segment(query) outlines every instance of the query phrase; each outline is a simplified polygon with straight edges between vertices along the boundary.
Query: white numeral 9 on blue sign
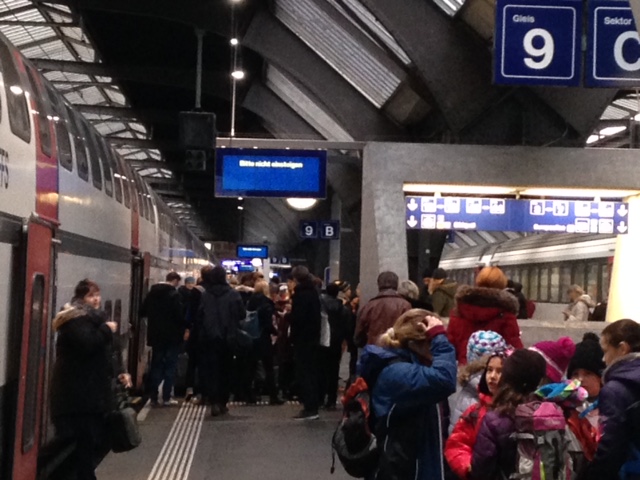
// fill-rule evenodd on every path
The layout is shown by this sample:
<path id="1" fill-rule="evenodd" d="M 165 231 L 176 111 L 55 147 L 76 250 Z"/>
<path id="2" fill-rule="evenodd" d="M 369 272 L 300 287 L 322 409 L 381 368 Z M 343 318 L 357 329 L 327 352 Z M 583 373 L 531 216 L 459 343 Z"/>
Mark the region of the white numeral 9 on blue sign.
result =
<path id="1" fill-rule="evenodd" d="M 305 232 L 305 236 L 313 236 L 314 234 L 314 227 L 312 226 L 305 226 L 304 228 Z"/>
<path id="2" fill-rule="evenodd" d="M 549 31 L 540 28 L 536 28 L 528 31 L 523 40 L 523 45 L 526 53 L 534 58 L 525 58 L 524 61 L 525 65 L 531 69 L 540 70 L 547 68 L 552 62 L 555 54 L 555 46 L 553 38 Z M 541 47 L 534 46 L 534 40 L 537 38 L 541 38 L 543 43 Z"/>

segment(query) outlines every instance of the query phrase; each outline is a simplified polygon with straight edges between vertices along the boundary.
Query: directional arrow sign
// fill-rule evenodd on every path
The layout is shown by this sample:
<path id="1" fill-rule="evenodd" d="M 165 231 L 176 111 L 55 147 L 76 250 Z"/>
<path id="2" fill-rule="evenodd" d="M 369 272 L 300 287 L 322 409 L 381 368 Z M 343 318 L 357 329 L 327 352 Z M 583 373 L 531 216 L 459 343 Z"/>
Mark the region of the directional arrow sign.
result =
<path id="1" fill-rule="evenodd" d="M 625 204 L 621 205 L 617 211 L 618 215 L 622 217 L 625 217 L 628 213 L 628 209 Z"/>
<path id="2" fill-rule="evenodd" d="M 621 221 L 617 227 L 618 232 L 622 234 L 626 233 L 628 229 L 628 226 L 627 226 L 625 221 Z"/>
<path id="3" fill-rule="evenodd" d="M 419 207 L 418 203 L 417 203 L 415 198 L 411 198 L 408 204 L 407 203 L 407 207 L 411 212 L 416 211 Z"/>
<path id="4" fill-rule="evenodd" d="M 418 224 L 419 223 L 416 219 L 414 215 L 411 215 L 407 221 L 407 225 L 411 228 L 415 228 Z"/>

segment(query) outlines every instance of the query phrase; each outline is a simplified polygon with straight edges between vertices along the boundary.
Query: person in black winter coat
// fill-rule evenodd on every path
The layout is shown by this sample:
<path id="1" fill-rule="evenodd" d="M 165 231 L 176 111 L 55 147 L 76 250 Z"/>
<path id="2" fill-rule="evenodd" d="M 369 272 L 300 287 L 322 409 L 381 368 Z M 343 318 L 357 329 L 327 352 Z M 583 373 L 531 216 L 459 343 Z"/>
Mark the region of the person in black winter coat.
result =
<path id="1" fill-rule="evenodd" d="M 230 345 L 237 336 L 241 321 L 245 318 L 246 310 L 240 294 L 229 286 L 226 280 L 226 270 L 222 267 L 218 266 L 205 272 L 203 277 L 205 290 L 201 298 L 196 324 L 205 394 L 212 404 L 211 415 L 217 416 L 228 411 L 227 404 L 229 400 L 232 357 Z"/>
<path id="2" fill-rule="evenodd" d="M 147 386 L 152 404 L 158 405 L 158 387 L 163 383 L 162 401 L 165 406 L 177 405 L 177 401 L 170 399 L 175 380 L 178 358 L 185 338 L 186 322 L 181 297 L 177 290 L 181 278 L 179 274 L 172 272 L 166 275 L 166 282 L 153 285 L 144 301 L 139 316 L 148 318 L 147 344 L 152 347 L 152 358 Z"/>
<path id="3" fill-rule="evenodd" d="M 193 395 L 197 395 L 201 394 L 200 381 L 196 374 L 198 363 L 197 332 L 195 328 L 195 320 L 199 307 L 202 292 L 201 287 L 196 286 L 196 281 L 194 277 L 186 277 L 183 286 L 179 287 L 178 291 L 180 295 L 185 314 L 185 319 L 187 332 L 185 336 L 186 340 L 186 352 L 188 356 L 188 362 L 185 382 L 187 390 L 187 399 Z"/>
<path id="4" fill-rule="evenodd" d="M 255 376 L 258 360 L 262 362 L 265 372 L 266 387 L 269 395 L 271 405 L 280 405 L 284 403 L 278 396 L 278 391 L 275 379 L 274 368 L 274 355 L 275 353 L 272 341 L 272 335 L 276 336 L 278 332 L 274 326 L 275 304 L 269 297 L 269 285 L 265 280 L 261 280 L 255 283 L 254 292 L 247 304 L 247 312 L 253 311 L 257 312 L 260 328 L 260 337 L 254 341 L 253 350 L 253 359 L 251 371 L 254 378 Z"/>
<path id="5" fill-rule="evenodd" d="M 292 298 L 292 302 L 290 318 L 291 322 L 291 334 L 294 350 L 297 384 L 299 385 L 301 398 L 304 408 L 295 418 L 303 420 L 318 418 L 319 399 L 318 390 L 319 385 L 318 376 L 318 363 L 321 323 L 321 312 L 320 295 L 307 268 L 303 266 L 298 266 L 293 269 L 292 274 L 296 284 Z"/>
<path id="6" fill-rule="evenodd" d="M 320 396 L 320 403 L 324 403 L 325 395 L 327 400 L 325 406 L 329 410 L 336 410 L 337 392 L 340 366 L 342 355 L 343 342 L 347 339 L 351 312 L 338 297 L 340 290 L 339 286 L 333 283 L 326 286 L 326 295 L 322 295 L 322 305 L 327 315 L 330 327 L 330 343 L 329 347 L 320 347 L 322 369 L 321 373 Z"/>
<path id="7" fill-rule="evenodd" d="M 114 387 L 116 376 L 124 386 L 130 386 L 130 376 L 113 363 L 113 335 L 117 329 L 117 324 L 107 320 L 104 312 L 99 309 L 101 299 L 98 285 L 88 280 L 83 280 L 76 286 L 74 298 L 54 319 L 53 328 L 57 335 L 56 346 L 56 358 L 51 381 L 51 414 L 57 437 L 75 439 L 76 446 L 74 457 L 78 480 L 94 480 L 97 463 L 108 450 L 105 417 L 115 406 Z"/>

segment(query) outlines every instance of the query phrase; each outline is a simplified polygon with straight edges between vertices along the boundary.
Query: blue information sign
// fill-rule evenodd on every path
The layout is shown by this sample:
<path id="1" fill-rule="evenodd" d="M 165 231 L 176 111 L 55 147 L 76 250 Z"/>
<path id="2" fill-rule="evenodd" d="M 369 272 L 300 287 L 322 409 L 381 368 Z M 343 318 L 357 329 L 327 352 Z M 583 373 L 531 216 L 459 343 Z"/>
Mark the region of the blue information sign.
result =
<path id="1" fill-rule="evenodd" d="M 580 82 L 581 70 L 581 28 L 583 7 L 580 0 L 508 0 L 497 0 L 496 15 L 495 48 L 495 67 L 494 78 L 496 84 L 550 85 L 577 86 Z"/>
<path id="2" fill-rule="evenodd" d="M 338 240 L 340 237 L 340 221 L 321 221 L 320 224 L 320 238 L 327 240 Z"/>
<path id="3" fill-rule="evenodd" d="M 237 251 L 236 253 L 238 258 L 256 258 L 265 259 L 269 258 L 269 251 L 267 245 L 237 245 Z"/>
<path id="4" fill-rule="evenodd" d="M 625 87 L 640 86 L 640 37 L 637 32 L 633 15 L 628 2 L 617 2 L 596 0 L 589 3 L 589 27 L 586 82 L 587 86 L 600 87 Z"/>
<path id="5" fill-rule="evenodd" d="M 408 229 L 504 231 L 561 233 L 581 233 L 626 234 L 628 230 L 628 207 L 627 203 L 556 200 L 524 200 L 445 197 L 406 197 L 406 224 Z"/>
<path id="6" fill-rule="evenodd" d="M 314 239 L 318 238 L 318 225 L 316 221 L 300 221 L 299 228 L 299 232 L 300 238 L 305 239 Z"/>

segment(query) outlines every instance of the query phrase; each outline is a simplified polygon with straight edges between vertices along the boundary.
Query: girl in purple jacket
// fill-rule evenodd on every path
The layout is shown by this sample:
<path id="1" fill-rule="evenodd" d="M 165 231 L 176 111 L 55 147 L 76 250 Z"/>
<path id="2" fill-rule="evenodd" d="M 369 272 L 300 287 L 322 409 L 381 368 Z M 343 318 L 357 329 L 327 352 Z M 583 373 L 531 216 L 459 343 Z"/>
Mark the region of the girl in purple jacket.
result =
<path id="1" fill-rule="evenodd" d="M 516 441 L 510 437 L 515 431 L 515 411 L 518 405 L 531 401 L 531 397 L 545 375 L 546 369 L 546 362 L 540 354 L 527 350 L 518 350 L 504 361 L 500 382 L 491 407 L 485 416 L 477 436 L 474 448 L 470 475 L 472 479 L 490 480 L 508 478 L 515 471 L 517 452 L 517 446 Z"/>

